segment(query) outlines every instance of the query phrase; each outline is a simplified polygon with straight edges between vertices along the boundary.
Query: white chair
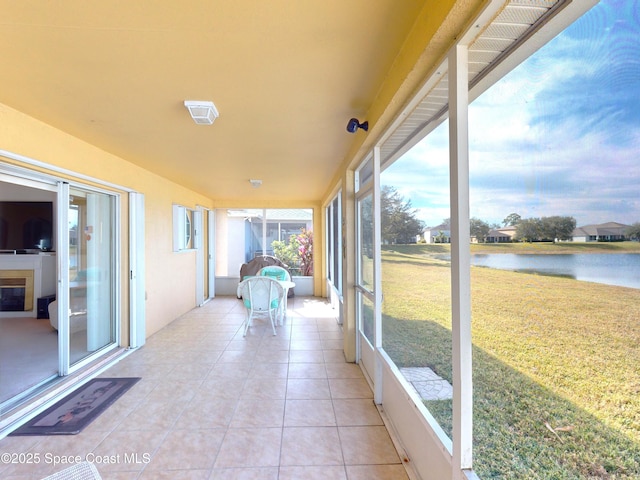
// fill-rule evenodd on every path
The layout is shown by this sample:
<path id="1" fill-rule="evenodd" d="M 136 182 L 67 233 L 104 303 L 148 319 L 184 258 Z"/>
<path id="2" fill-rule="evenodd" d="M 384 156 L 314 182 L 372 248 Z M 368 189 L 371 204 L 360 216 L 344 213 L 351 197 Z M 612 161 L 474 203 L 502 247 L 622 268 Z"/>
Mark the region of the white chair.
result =
<path id="1" fill-rule="evenodd" d="M 94 464 L 87 461 L 83 461 L 44 478 L 43 480 L 101 480 L 102 477 L 99 474 Z"/>
<path id="2" fill-rule="evenodd" d="M 281 305 L 286 299 L 284 290 L 278 281 L 271 277 L 265 276 L 258 276 L 248 278 L 240 283 L 239 288 L 244 305 L 247 310 L 247 315 L 244 326 L 243 336 L 246 336 L 248 330 L 255 315 L 268 314 L 274 335 L 276 335 L 276 331 L 275 326 L 278 321 L 278 318 L 282 313 Z"/>
<path id="3" fill-rule="evenodd" d="M 69 333 L 73 334 L 87 329 L 87 324 L 86 311 L 82 312 L 74 312 L 70 311 L 69 316 Z M 57 331 L 58 329 L 58 307 L 57 300 L 56 300 L 48 304 L 48 308 L 50 323 L 52 328 Z"/>
<path id="4" fill-rule="evenodd" d="M 291 276 L 288 270 L 279 266 L 273 265 L 264 267 L 257 272 L 257 276 L 267 276 L 275 279 L 280 282 L 284 289 L 284 300 L 281 305 L 280 324 L 282 325 L 284 319 L 287 315 L 287 307 L 289 291 L 290 287 L 288 285 L 292 284 Z"/>

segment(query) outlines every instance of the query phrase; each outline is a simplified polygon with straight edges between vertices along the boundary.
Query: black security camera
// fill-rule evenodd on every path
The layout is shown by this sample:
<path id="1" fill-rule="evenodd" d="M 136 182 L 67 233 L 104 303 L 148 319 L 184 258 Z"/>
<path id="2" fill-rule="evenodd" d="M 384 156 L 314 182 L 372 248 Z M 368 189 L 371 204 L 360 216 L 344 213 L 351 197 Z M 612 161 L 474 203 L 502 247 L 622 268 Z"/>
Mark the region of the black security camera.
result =
<path id="1" fill-rule="evenodd" d="M 359 127 L 365 131 L 368 131 L 368 121 L 362 122 L 361 124 L 357 118 L 351 118 L 348 123 L 346 129 L 349 133 L 355 133 Z"/>

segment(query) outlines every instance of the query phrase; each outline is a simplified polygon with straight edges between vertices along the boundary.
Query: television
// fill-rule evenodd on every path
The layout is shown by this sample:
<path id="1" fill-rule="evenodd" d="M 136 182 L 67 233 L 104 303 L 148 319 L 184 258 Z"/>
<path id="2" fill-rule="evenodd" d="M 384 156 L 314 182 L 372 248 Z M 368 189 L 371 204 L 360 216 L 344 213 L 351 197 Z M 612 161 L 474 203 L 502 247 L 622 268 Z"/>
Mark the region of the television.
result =
<path id="1" fill-rule="evenodd" d="M 0 250 L 9 251 L 16 251 L 16 253 L 34 253 L 40 251 L 48 251 L 53 249 L 53 202 L 39 201 L 0 201 Z"/>

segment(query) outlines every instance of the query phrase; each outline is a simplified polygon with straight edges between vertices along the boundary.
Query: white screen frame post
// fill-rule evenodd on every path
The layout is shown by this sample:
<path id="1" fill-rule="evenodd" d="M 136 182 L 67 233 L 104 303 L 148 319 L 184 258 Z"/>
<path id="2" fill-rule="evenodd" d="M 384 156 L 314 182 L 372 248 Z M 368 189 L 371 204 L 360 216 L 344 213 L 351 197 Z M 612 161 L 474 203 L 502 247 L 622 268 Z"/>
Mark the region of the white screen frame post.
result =
<path id="1" fill-rule="evenodd" d="M 454 478 L 463 478 L 463 470 L 472 470 L 472 431 L 473 409 L 471 319 L 469 183 L 468 111 L 468 46 L 458 44 L 449 52 L 449 119 L 451 230 L 451 258 L 452 328 L 453 402 L 453 466 Z"/>

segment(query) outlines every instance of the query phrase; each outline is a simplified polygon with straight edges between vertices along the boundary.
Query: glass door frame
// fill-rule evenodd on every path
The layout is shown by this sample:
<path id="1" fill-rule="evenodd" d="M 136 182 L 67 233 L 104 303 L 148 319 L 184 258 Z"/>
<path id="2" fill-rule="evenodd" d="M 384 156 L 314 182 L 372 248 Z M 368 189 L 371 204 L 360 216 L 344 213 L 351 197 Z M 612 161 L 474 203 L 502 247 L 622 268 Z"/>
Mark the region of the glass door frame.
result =
<path id="1" fill-rule="evenodd" d="M 47 176 L 40 173 L 9 164 L 4 163 L 0 163 L 0 181 L 21 187 L 25 187 L 33 189 L 47 191 L 55 194 L 59 190 L 56 181 Z M 43 376 L 41 380 L 36 384 L 8 399 L 4 402 L 0 402 L 0 408 L 4 411 L 6 406 L 12 406 L 22 401 L 23 398 L 28 398 L 31 394 L 39 389 L 43 385 L 58 377 L 59 373 L 57 366 L 59 362 L 56 358 L 52 363 L 51 374 Z M 57 216 L 58 212 L 54 209 L 54 221 L 56 224 L 60 221 Z M 58 239 L 54 237 L 54 245 L 57 251 Z"/>
<path id="2" fill-rule="evenodd" d="M 382 344 L 382 335 L 381 308 L 382 304 L 381 271 L 381 237 L 380 210 L 380 147 L 374 147 L 372 153 L 359 167 L 355 176 L 356 240 L 356 279 L 355 283 L 357 336 L 356 351 L 357 360 L 361 365 L 368 376 L 373 389 L 375 404 L 382 404 L 382 388 L 383 382 L 382 359 L 380 355 Z M 373 269 L 372 290 L 365 285 L 363 274 L 363 260 L 362 212 L 361 207 L 363 199 L 372 198 L 372 239 L 371 252 L 373 263 Z M 372 342 L 367 337 L 364 330 L 364 323 L 365 301 L 369 301 L 373 306 L 373 323 Z"/>
<path id="3" fill-rule="evenodd" d="M 58 303 L 59 333 L 59 376 L 66 376 L 80 370 L 99 357 L 120 346 L 121 330 L 121 245 L 121 195 L 116 192 L 77 182 L 59 181 L 58 210 L 58 257 L 58 289 L 57 293 Z M 112 274 L 111 284 L 113 312 L 113 341 L 71 364 L 70 359 L 69 313 L 70 291 L 69 266 L 69 222 L 68 213 L 70 202 L 70 188 L 79 189 L 89 193 L 103 194 L 112 197 L 113 201 L 112 225 L 113 257 L 110 263 Z"/>

